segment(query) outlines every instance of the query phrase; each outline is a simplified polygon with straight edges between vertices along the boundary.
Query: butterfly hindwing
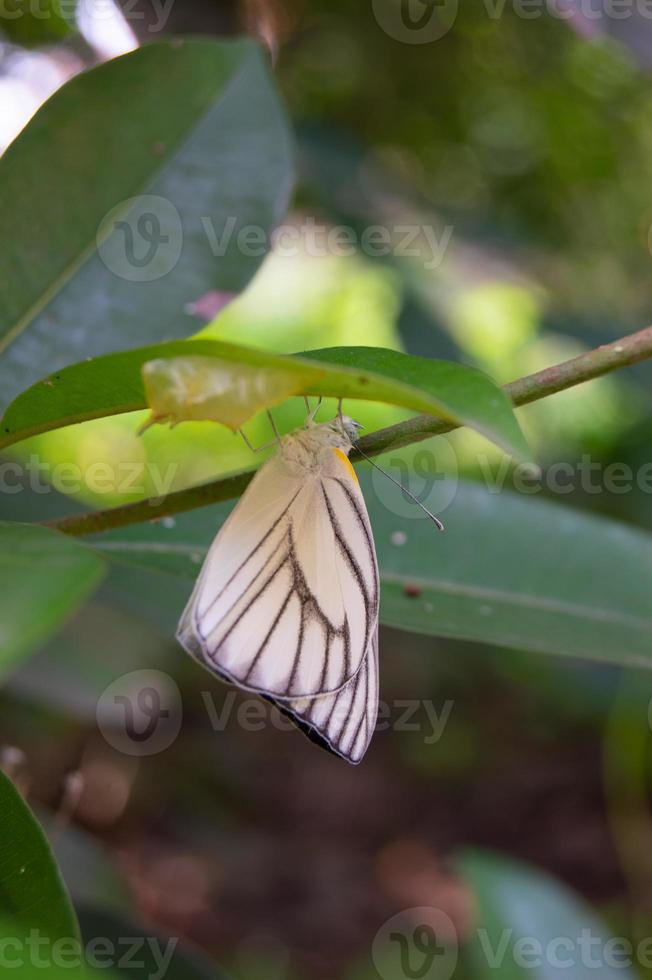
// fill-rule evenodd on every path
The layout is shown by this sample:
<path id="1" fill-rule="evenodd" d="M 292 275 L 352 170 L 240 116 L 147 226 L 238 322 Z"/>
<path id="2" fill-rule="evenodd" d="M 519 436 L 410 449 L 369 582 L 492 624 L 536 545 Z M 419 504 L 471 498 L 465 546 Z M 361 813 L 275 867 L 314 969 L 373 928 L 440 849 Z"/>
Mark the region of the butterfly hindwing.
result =
<path id="1" fill-rule="evenodd" d="M 291 718 L 300 729 L 313 741 L 354 764 L 359 763 L 364 755 L 375 729 L 378 709 L 378 636 L 376 628 L 370 642 L 369 649 L 361 668 L 353 679 L 338 692 L 320 697 L 288 702 L 270 699 L 282 713 Z"/>

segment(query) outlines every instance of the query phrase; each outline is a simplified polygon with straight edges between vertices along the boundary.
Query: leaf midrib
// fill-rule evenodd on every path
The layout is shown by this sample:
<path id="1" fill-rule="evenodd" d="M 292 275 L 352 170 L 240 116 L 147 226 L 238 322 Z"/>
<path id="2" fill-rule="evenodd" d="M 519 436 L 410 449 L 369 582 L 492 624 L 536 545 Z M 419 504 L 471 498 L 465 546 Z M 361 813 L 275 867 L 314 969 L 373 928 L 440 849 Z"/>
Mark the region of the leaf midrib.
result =
<path id="1" fill-rule="evenodd" d="M 623 625 L 649 633 L 652 629 L 652 621 L 628 614 L 621 614 L 614 610 L 589 606 L 560 599 L 515 592 L 477 585 L 466 585 L 442 579 L 424 579 L 413 576 L 405 576 L 394 573 L 384 573 L 381 568 L 381 580 L 393 585 L 421 587 L 425 590 L 437 590 L 453 596 L 457 595 L 520 606 L 525 608 L 559 613 L 585 619 L 590 621 Z"/>
<path id="2" fill-rule="evenodd" d="M 624 625 L 648 634 L 652 629 L 652 621 L 634 615 L 620 613 L 614 610 L 590 606 L 552 597 L 539 596 L 528 593 L 520 593 L 479 585 L 469 585 L 440 578 L 422 578 L 384 572 L 381 565 L 381 582 L 402 587 L 408 585 L 430 591 L 437 590 L 448 595 L 479 599 L 515 606 L 571 616 L 593 622 L 608 623 L 615 625 Z M 206 548 L 182 543 L 109 541 L 95 544 L 99 551 L 132 554 L 157 554 L 171 557 L 180 555 L 188 558 L 208 553 Z"/>

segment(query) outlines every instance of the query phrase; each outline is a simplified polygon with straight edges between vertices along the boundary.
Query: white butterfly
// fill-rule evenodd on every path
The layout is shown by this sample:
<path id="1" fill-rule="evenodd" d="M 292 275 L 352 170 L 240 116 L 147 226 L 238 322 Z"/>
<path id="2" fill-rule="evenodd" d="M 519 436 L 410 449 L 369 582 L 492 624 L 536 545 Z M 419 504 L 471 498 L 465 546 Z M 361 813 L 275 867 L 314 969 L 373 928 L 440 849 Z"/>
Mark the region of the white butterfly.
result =
<path id="1" fill-rule="evenodd" d="M 280 439 L 279 452 L 260 469 L 216 537 L 179 624 L 177 638 L 186 650 L 221 678 L 264 696 L 291 718 L 312 739 L 354 764 L 361 761 L 375 728 L 378 706 L 378 631 L 379 575 L 371 528 L 362 493 L 348 456 L 356 436 L 357 423 L 340 416 L 326 424 L 315 424 L 310 416 L 305 428 Z"/>

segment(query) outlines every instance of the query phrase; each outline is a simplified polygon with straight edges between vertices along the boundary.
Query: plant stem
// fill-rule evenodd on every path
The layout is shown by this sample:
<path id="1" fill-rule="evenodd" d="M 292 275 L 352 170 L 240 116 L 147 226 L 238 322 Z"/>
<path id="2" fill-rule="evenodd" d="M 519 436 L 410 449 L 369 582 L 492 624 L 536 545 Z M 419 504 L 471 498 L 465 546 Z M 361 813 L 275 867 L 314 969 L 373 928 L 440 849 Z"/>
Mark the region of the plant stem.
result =
<path id="1" fill-rule="evenodd" d="M 49 526 L 71 535 L 80 536 L 176 514 L 239 496 L 253 477 L 255 470 L 250 469 L 198 486 L 171 493 L 162 499 L 153 498 L 113 508 L 66 517 L 48 522 Z M 592 350 L 562 363 L 507 384 L 505 390 L 515 406 L 524 405 L 577 385 L 623 367 L 629 366 L 652 357 L 652 326 Z M 360 446 L 366 455 L 372 456 L 454 430 L 458 426 L 429 415 L 419 416 L 371 433 L 360 440 Z M 355 461 L 361 457 L 353 450 L 350 458 Z"/>

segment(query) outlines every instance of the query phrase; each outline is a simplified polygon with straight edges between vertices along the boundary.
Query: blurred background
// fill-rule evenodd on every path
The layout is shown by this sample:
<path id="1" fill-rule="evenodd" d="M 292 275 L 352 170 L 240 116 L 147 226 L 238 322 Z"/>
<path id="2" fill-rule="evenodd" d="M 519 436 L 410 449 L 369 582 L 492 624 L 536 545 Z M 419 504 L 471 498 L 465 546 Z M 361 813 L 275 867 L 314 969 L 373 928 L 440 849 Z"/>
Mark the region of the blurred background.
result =
<path id="1" fill-rule="evenodd" d="M 571 888 L 616 935 L 636 940 L 648 934 L 652 904 L 652 829 L 648 816 L 650 682 L 645 672 L 382 629 L 381 694 L 390 715 L 356 770 L 267 719 L 262 732 L 237 720 L 243 701 L 186 658 L 172 640 L 175 615 L 192 582 L 181 583 L 162 616 L 159 581 L 144 571 L 138 586 L 113 580 L 51 644 L 12 676 L 0 696 L 0 740 L 5 765 L 54 832 L 64 873 L 76 897 L 90 904 L 129 906 L 146 926 L 188 938 L 242 980 L 366 979 L 381 971 L 371 945 L 382 925 L 403 909 L 426 906 L 442 910 L 463 938 L 471 930 L 479 900 L 460 871 L 460 854 L 493 851 L 553 876 L 552 888 Z M 273 251 L 249 288 L 215 318 L 205 309 L 188 311 L 207 335 L 289 352 L 342 344 L 377 345 L 474 364 L 504 383 L 647 325 L 652 307 L 652 21 L 633 3 L 629 19 L 601 16 L 601 3 L 542 5 L 538 17 L 521 16 L 518 3 L 444 2 L 434 40 L 415 37 L 428 3 L 414 2 L 411 20 L 399 19 L 390 1 L 293 0 L 247 3 L 176 1 L 162 18 L 146 1 L 90 22 L 25 17 L 0 23 L 0 143 L 6 146 L 43 100 L 71 75 L 99 61 L 172 33 L 252 34 L 266 46 L 296 134 L 297 186 L 287 224 L 302 230 L 292 256 Z M 649 365 L 596 381 L 521 410 L 518 416 L 544 470 L 568 462 L 573 473 L 561 498 L 565 506 L 615 517 L 635 528 L 652 530 L 649 490 L 635 484 L 628 492 L 582 479 L 577 463 L 624 464 L 636 472 L 649 461 L 652 435 Z M 0 494 L 0 516 L 29 520 L 154 494 L 150 466 L 174 464 L 173 490 L 252 464 L 247 447 L 225 430 L 207 423 L 135 433 L 143 418 L 132 413 L 39 436 L 9 452 L 28 474 L 34 460 L 88 467 L 117 458 L 134 463 L 140 488 L 97 494 L 90 483 L 74 494 Z M 184 704 L 180 733 L 150 755 L 126 752 L 97 727 L 96 708 L 109 684 L 134 670 L 160 671 Z M 441 473 L 485 482 L 501 455 L 477 437 L 461 431 L 434 452 Z M 428 227 L 434 236 L 381 255 L 360 247 L 361 232 L 374 225 Z M 304 231 L 309 223 L 357 230 L 353 255 L 313 248 Z M 397 409 L 355 405 L 355 415 L 371 430 L 404 417 Z M 289 428 L 301 415 L 291 403 L 277 413 L 279 426 Z M 414 452 L 383 461 L 396 477 Z M 406 699 L 430 704 L 399 723 Z M 269 438 L 263 419 L 247 429 L 254 443 Z M 506 888 L 522 873 L 506 863 L 498 875 Z M 455 976 L 485 976 L 467 962 Z M 538 496 L 559 497 L 544 478 Z"/>

